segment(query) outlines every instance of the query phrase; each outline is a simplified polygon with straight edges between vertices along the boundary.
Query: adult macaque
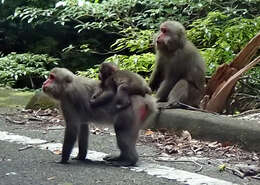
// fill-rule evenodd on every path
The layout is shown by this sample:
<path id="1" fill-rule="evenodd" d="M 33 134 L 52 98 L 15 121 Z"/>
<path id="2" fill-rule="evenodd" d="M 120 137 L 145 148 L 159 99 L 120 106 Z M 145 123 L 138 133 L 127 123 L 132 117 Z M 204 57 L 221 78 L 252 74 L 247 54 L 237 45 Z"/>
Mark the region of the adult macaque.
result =
<path id="1" fill-rule="evenodd" d="M 102 63 L 100 66 L 99 76 L 99 80 L 101 80 L 101 91 L 96 92 L 93 96 L 90 101 L 91 105 L 95 107 L 100 106 L 107 103 L 109 101 L 115 96 L 115 101 L 116 107 L 117 109 L 121 109 L 126 107 L 130 105 L 130 99 L 129 99 L 131 95 L 138 95 L 145 96 L 145 94 L 151 94 L 152 91 L 144 79 L 139 75 L 133 72 L 124 70 L 119 70 L 119 69 L 115 64 L 111 63 Z"/>
<path id="2" fill-rule="evenodd" d="M 205 63 L 196 47 L 186 38 L 185 30 L 184 26 L 180 23 L 176 21 L 167 21 L 162 23 L 160 27 L 160 31 L 155 39 L 156 59 L 156 66 L 151 76 L 149 84 L 152 90 L 157 90 L 158 106 L 161 108 L 172 108 L 181 107 L 186 104 L 195 107 L 199 107 L 200 101 L 202 97 L 204 89 L 205 79 Z"/>
<path id="3" fill-rule="evenodd" d="M 121 152 L 119 156 L 113 157 L 109 157 L 103 158 L 106 160 L 117 166 L 126 166 L 135 165 L 138 159 L 138 155 L 136 149 L 136 141 L 138 137 L 139 129 L 151 120 L 153 114 L 156 110 L 155 104 L 152 97 L 148 95 L 144 97 L 140 96 L 130 96 L 131 106 L 112 114 L 114 104 L 113 99 L 103 106 L 96 108 L 91 107 L 90 100 L 97 88 L 99 88 L 99 81 L 75 76 L 72 72 L 64 68 L 54 68 L 50 73 L 49 78 L 43 83 L 43 91 L 48 95 L 59 101 L 66 124 L 61 163 L 67 163 L 76 140 L 78 139 L 79 152 L 76 159 L 81 160 L 85 160 L 87 152 L 88 146 L 89 126 L 87 125 L 91 122 L 100 123 L 110 123 L 114 125 L 118 146 Z"/>

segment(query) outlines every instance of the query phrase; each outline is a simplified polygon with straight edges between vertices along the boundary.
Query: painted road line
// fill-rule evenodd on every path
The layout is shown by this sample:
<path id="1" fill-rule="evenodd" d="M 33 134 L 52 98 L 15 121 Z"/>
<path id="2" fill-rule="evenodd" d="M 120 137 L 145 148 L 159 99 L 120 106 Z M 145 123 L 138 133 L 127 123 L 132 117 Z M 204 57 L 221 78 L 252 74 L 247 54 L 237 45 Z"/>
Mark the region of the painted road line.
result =
<path id="1" fill-rule="evenodd" d="M 177 181 L 181 183 L 195 185 L 200 185 L 204 184 L 209 185 L 232 185 L 233 183 L 219 179 L 213 178 L 207 176 L 176 169 L 172 167 L 163 166 L 155 163 L 146 163 L 142 162 L 138 167 L 132 167 L 126 168 L 133 171 L 138 172 L 144 172 L 150 175 L 155 176 L 161 178 L 165 178 Z M 29 137 L 18 135 L 13 134 L 5 131 L 0 131 L 0 140 L 3 141 L 12 142 L 25 145 L 34 145 L 38 148 L 44 150 L 49 150 L 55 154 L 57 151 L 61 151 L 62 147 L 62 143 L 49 143 L 45 140 L 38 139 L 34 139 Z M 102 158 L 108 154 L 89 150 L 88 153 L 87 158 L 96 161 L 102 161 Z M 71 156 L 76 158 L 78 148 L 75 147 L 72 152 Z"/>

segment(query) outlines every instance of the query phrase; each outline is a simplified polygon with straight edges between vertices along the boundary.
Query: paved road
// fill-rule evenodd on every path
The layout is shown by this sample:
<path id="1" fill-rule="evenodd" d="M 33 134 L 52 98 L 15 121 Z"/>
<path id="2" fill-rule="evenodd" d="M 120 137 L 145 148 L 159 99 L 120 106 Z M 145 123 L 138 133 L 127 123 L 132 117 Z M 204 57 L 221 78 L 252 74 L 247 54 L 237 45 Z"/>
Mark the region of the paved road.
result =
<path id="1" fill-rule="evenodd" d="M 260 184 L 259 181 L 249 181 L 238 177 L 226 172 L 220 173 L 215 166 L 211 166 L 207 164 L 207 159 L 198 159 L 199 162 L 204 164 L 202 172 L 194 173 L 199 167 L 192 163 L 181 163 L 161 162 L 155 161 L 156 149 L 148 146 L 144 146 L 138 143 L 138 151 L 141 157 L 137 167 L 133 168 L 124 168 L 108 166 L 102 162 L 102 157 L 110 153 L 118 153 L 116 146 L 115 137 L 108 132 L 101 135 L 95 135 L 91 134 L 89 147 L 91 151 L 89 152 L 88 157 L 94 161 L 86 163 L 71 160 L 69 165 L 61 165 L 54 162 L 60 159 L 59 153 L 61 149 L 63 137 L 63 129 L 53 130 L 46 130 L 47 127 L 27 125 L 16 125 L 5 120 L 5 116 L 0 116 L 0 185 L 10 185 L 49 184 L 69 185 L 84 184 L 102 184 L 106 185 L 113 184 L 119 185 L 136 184 L 140 185 L 169 184 L 189 184 L 193 185 L 206 184 L 210 185 L 249 184 Z M 76 147 L 73 153 L 76 156 Z M 23 147 L 29 147 L 26 149 Z"/>

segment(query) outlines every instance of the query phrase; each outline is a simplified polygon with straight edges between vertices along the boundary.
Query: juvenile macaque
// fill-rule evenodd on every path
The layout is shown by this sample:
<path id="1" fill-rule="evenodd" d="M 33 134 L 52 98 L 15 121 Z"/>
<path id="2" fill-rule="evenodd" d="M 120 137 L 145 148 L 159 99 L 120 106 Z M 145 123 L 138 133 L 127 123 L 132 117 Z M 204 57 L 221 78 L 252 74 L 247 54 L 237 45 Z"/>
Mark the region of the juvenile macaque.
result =
<path id="1" fill-rule="evenodd" d="M 115 101 L 116 107 L 117 109 L 121 109 L 126 107 L 130 105 L 130 99 L 129 99 L 131 95 L 138 95 L 145 96 L 145 94 L 151 94 L 151 90 L 150 88 L 143 78 L 139 75 L 130 71 L 123 70 L 119 70 L 117 66 L 115 64 L 111 63 L 103 63 L 100 65 L 99 78 L 101 81 L 101 91 L 99 91 L 95 93 L 90 101 L 92 106 L 100 106 L 107 103 L 112 98 L 115 96 Z"/>
<path id="2" fill-rule="evenodd" d="M 204 89 L 205 79 L 205 63 L 199 52 L 195 46 L 186 38 L 185 30 L 184 26 L 180 23 L 176 21 L 167 21 L 161 24 L 159 32 L 155 39 L 156 61 L 156 66 L 151 76 L 149 84 L 152 90 L 157 90 L 158 106 L 161 108 L 172 108 L 181 107 L 186 104 L 195 107 L 199 107 L 200 101 L 202 97 Z"/>
<path id="3" fill-rule="evenodd" d="M 61 163 L 67 163 L 76 140 L 78 139 L 79 152 L 76 159 L 81 160 L 85 160 L 87 152 L 88 146 L 89 126 L 87 125 L 91 122 L 100 123 L 110 123 L 114 125 L 118 146 L 121 152 L 119 156 L 113 157 L 107 157 L 103 159 L 117 166 L 126 166 L 135 165 L 138 160 L 138 155 L 136 149 L 136 141 L 138 137 L 139 129 L 151 120 L 156 110 L 155 103 L 152 97 L 147 95 L 145 97 L 132 95 L 130 99 L 132 105 L 116 113 L 112 113 L 114 103 L 114 99 L 100 107 L 94 108 L 90 106 L 90 99 L 96 90 L 100 85 L 99 81 L 75 76 L 72 72 L 64 68 L 54 68 L 50 73 L 48 79 L 43 84 L 43 91 L 48 95 L 59 101 L 60 105 L 66 124 L 65 133 L 62 151 L 62 156 Z"/>

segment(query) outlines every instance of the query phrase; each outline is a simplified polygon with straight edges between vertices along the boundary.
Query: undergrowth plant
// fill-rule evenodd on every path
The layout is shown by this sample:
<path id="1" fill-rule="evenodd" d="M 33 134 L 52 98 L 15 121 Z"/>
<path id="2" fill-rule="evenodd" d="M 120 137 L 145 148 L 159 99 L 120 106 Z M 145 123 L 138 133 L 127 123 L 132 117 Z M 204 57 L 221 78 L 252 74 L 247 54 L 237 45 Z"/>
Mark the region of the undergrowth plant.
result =
<path id="1" fill-rule="evenodd" d="M 19 54 L 13 53 L 11 53 L 6 56 L 0 58 L 0 79 L 1 85 L 14 86 L 18 80 L 27 80 L 31 81 L 31 85 L 33 86 L 33 79 L 36 78 L 41 78 L 43 79 L 47 77 L 50 68 L 57 65 L 59 60 L 57 58 L 53 58 L 46 55 L 45 54 L 37 55 L 29 53 Z"/>

